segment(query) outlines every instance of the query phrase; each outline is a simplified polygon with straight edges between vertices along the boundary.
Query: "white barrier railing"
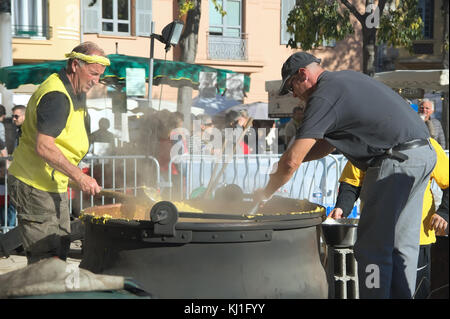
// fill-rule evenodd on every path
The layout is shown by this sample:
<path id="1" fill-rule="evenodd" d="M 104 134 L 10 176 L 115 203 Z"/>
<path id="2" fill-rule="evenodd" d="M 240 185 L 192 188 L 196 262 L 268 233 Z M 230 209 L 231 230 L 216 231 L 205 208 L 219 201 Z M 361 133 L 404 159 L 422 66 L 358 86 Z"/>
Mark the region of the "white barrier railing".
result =
<path id="1" fill-rule="evenodd" d="M 206 189 L 214 172 L 223 171 L 217 186 L 225 184 L 236 184 L 246 193 L 252 193 L 255 189 L 264 187 L 267 183 L 274 164 L 279 160 L 281 154 L 234 155 L 231 160 L 224 157 L 192 155 L 188 154 L 174 157 L 169 164 L 168 183 L 161 182 L 168 188 L 169 199 L 189 199 L 201 189 Z M 302 199 L 310 199 L 315 188 L 320 188 L 323 195 L 323 203 L 332 205 L 335 201 L 337 196 L 338 179 L 340 175 L 341 167 L 340 155 L 330 155 L 322 159 L 305 163 L 296 171 L 290 181 L 279 190 L 278 195 Z M 175 181 L 172 172 L 173 165 L 177 165 L 178 177 Z M 178 193 L 174 194 L 177 189 Z"/>
<path id="2" fill-rule="evenodd" d="M 128 156 L 88 156 L 84 158 L 80 165 L 84 172 L 97 180 L 98 184 L 104 189 L 108 189 L 123 192 L 134 192 L 135 196 L 139 186 L 144 185 L 160 188 L 160 166 L 158 160 L 152 156 L 134 155 Z M 13 228 L 17 225 L 16 213 L 14 207 L 9 203 L 7 186 L 6 159 L 13 160 L 10 156 L 9 158 L 0 158 L 0 163 L 1 177 L 4 178 L 4 183 L 0 183 L 0 199 L 4 201 L 0 204 L 0 231 L 4 233 Z M 69 208 L 74 216 L 78 216 L 82 209 L 96 205 L 104 205 L 107 203 L 115 203 L 114 199 L 107 199 L 103 197 L 97 198 L 93 196 L 84 195 L 80 190 L 79 192 L 68 188 L 69 202 Z"/>
<path id="3" fill-rule="evenodd" d="M 17 221 L 14 207 L 10 205 L 8 200 L 7 179 L 7 172 L 8 162 L 12 161 L 12 157 L 0 157 L 0 231 L 4 233 L 5 232 L 12 228 L 14 228 L 17 223 Z"/>
<path id="4" fill-rule="evenodd" d="M 142 185 L 151 186 L 159 188 L 168 195 L 170 199 L 188 199 L 192 197 L 196 190 L 207 187 L 214 170 L 214 164 L 218 164 L 216 171 L 220 171 L 224 162 L 223 158 L 218 161 L 216 156 L 204 156 L 182 155 L 172 158 L 167 172 L 162 173 L 158 160 L 153 157 L 140 155 L 128 156 L 89 156 L 82 161 L 85 173 L 95 178 L 102 188 L 125 192 L 133 191 L 135 195 L 138 187 Z M 340 175 L 347 161 L 343 155 L 329 155 L 322 159 L 305 163 L 297 170 L 289 182 L 279 190 L 278 195 L 294 198 L 312 200 L 311 194 L 317 186 L 323 192 L 323 206 L 333 206 L 336 201 Z M 274 164 L 279 160 L 281 154 L 264 154 L 252 155 L 235 155 L 227 165 L 217 186 L 225 184 L 237 184 L 245 193 L 249 194 L 258 188 L 264 187 L 267 183 Z M 8 200 L 7 181 L 7 160 L 12 160 L 12 157 L 0 157 L 0 176 L 4 181 L 0 180 L 0 213 L 0 231 L 5 232 L 16 226 L 15 216 L 12 225 L 8 224 L 8 210 L 13 210 Z M 76 213 L 87 207 L 106 204 L 105 198 L 96 201 L 93 196 L 83 196 L 82 192 L 74 192 L 69 189 L 71 211 Z M 437 204 L 441 202 L 442 192 L 438 185 L 433 181 L 431 187 Z M 178 175 L 173 174 L 172 163 L 178 167 Z M 450 151 L 445 150 L 447 157 Z M 359 207 L 359 201 L 355 204 Z"/>
<path id="5" fill-rule="evenodd" d="M 117 191 L 126 192 L 132 190 L 136 196 L 137 188 L 142 185 L 160 187 L 160 166 L 158 160 L 154 157 L 142 155 L 131 155 L 129 156 L 88 156 L 83 159 L 81 166 L 85 166 L 89 167 L 89 175 L 97 180 L 97 182 L 102 188 Z M 80 202 L 79 210 L 81 210 L 85 207 L 84 202 L 85 198 L 80 190 L 79 194 Z M 86 207 L 94 206 L 94 196 L 89 196 L 90 204 Z M 101 197 L 101 205 L 105 205 L 105 198 Z M 70 200 L 70 205 L 73 205 L 73 200 Z M 74 209 L 70 206 L 71 211 Z"/>

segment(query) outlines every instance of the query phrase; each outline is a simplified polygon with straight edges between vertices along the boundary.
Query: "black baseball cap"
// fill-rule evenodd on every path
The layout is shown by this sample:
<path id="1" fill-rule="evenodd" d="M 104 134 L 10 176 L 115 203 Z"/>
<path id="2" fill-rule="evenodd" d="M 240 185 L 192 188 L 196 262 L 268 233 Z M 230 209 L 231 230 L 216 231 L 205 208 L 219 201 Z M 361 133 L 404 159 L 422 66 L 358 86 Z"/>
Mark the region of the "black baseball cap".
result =
<path id="1" fill-rule="evenodd" d="M 297 73 L 299 68 L 303 68 L 310 64 L 314 62 L 319 63 L 322 61 L 311 54 L 304 52 L 296 52 L 289 57 L 283 65 L 281 70 L 282 78 L 282 84 L 279 91 L 279 95 L 284 95 L 289 92 L 287 84 L 290 77 Z"/>

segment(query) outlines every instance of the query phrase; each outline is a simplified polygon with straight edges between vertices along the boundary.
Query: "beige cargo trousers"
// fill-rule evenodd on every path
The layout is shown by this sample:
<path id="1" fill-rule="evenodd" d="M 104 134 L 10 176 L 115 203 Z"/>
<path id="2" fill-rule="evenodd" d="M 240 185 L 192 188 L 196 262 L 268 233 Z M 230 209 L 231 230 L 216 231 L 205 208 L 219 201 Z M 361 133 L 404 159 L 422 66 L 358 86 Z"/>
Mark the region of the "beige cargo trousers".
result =
<path id="1" fill-rule="evenodd" d="M 28 185 L 19 180 L 12 175 L 8 175 L 8 194 L 17 211 L 18 225 L 21 235 L 24 249 L 26 253 L 28 264 L 36 262 L 42 259 L 56 256 L 63 260 L 66 260 L 70 246 L 70 216 L 68 198 L 67 192 L 63 193 L 54 193 L 42 191 Z"/>

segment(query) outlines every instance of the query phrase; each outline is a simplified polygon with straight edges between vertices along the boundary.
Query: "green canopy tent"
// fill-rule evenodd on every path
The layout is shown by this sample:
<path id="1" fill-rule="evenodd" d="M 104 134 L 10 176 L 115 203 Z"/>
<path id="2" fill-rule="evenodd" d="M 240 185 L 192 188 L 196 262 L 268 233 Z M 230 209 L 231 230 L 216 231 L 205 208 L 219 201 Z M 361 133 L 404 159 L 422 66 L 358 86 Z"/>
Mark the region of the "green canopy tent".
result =
<path id="1" fill-rule="evenodd" d="M 188 86 L 198 90 L 199 84 L 200 72 L 217 72 L 217 87 L 220 93 L 226 89 L 226 82 L 227 74 L 236 74 L 236 72 L 183 62 L 154 59 L 153 82 L 154 85 L 165 84 L 175 87 Z M 0 83 L 4 84 L 7 89 L 14 89 L 24 84 L 33 84 L 37 85 L 41 83 L 51 74 L 57 72 L 65 66 L 66 60 L 61 60 L 37 64 L 28 64 L 5 67 L 0 69 Z M 147 82 L 149 74 L 149 58 L 114 54 L 108 55 L 112 65 L 107 67 L 101 79 L 104 83 L 113 85 L 116 84 L 125 85 L 126 68 L 144 68 Z M 250 76 L 244 75 L 244 91 L 248 93 L 250 86 Z"/>

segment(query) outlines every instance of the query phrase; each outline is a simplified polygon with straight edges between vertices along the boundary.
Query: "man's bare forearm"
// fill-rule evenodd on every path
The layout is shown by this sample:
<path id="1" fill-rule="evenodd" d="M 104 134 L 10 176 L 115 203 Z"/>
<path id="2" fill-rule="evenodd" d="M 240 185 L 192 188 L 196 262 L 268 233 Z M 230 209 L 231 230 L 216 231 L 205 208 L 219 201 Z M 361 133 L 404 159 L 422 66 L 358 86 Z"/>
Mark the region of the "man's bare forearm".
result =
<path id="1" fill-rule="evenodd" d="M 264 195 L 268 198 L 272 196 L 272 194 L 276 192 L 279 188 L 286 184 L 290 179 L 295 171 L 295 169 L 285 164 L 287 163 L 282 160 L 284 159 L 280 159 L 280 162 L 278 162 L 278 166 L 276 170 L 273 174 L 270 175 L 270 178 L 267 185 L 266 186 L 264 191 Z"/>
<path id="2" fill-rule="evenodd" d="M 267 185 L 264 190 L 264 196 L 268 198 L 282 186 L 286 184 L 304 160 L 305 156 L 311 149 L 315 144 L 317 140 L 311 139 L 300 139 L 295 141 L 281 157 L 278 163 L 277 168 L 273 174 L 271 174 L 269 181 Z"/>
<path id="3" fill-rule="evenodd" d="M 335 150 L 335 147 L 330 144 L 325 140 L 323 139 L 319 139 L 321 140 L 317 140 L 316 144 L 314 145 L 305 157 L 303 161 L 304 162 L 306 162 L 319 159 L 324 157 L 328 155 Z"/>

